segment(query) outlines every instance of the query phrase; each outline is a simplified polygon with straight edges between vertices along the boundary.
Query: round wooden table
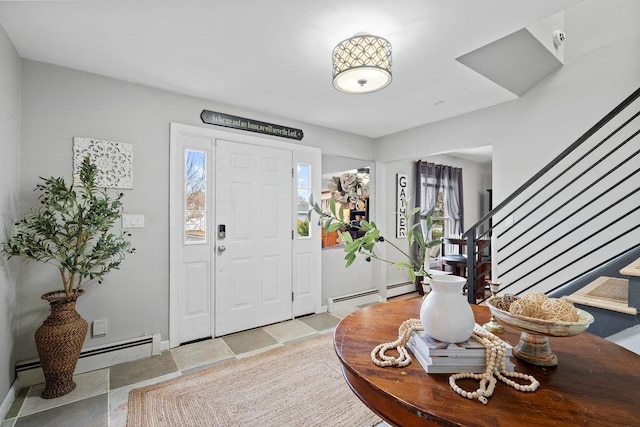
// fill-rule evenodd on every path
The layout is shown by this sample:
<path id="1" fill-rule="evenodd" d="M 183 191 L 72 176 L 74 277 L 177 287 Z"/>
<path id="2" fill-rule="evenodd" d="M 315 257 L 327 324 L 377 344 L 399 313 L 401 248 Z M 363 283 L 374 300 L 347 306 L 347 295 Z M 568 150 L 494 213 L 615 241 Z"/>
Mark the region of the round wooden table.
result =
<path id="1" fill-rule="evenodd" d="M 587 332 L 574 337 L 550 338 L 551 347 L 560 360 L 557 367 L 548 368 L 531 365 L 512 356 L 517 371 L 533 375 L 541 384 L 537 391 L 530 393 L 519 392 L 501 382 L 497 383 L 495 391 L 486 405 L 457 395 L 448 383 L 449 374 L 427 374 L 415 359 L 406 368 L 378 367 L 372 363 L 370 357 L 371 350 L 380 343 L 393 341 L 397 338 L 398 328 L 404 320 L 419 317 L 420 299 L 379 304 L 362 309 L 345 317 L 336 328 L 334 340 L 336 352 L 341 362 L 345 379 L 357 396 L 371 409 L 391 425 L 408 426 L 442 425 L 447 426 L 640 426 L 640 355 Z M 477 324 L 485 324 L 489 318 L 488 307 L 472 305 Z M 521 332 L 505 325 L 505 333 L 500 336 L 515 347 Z M 457 383 L 465 389 L 473 391 L 477 388 L 477 381 L 465 380 Z"/>

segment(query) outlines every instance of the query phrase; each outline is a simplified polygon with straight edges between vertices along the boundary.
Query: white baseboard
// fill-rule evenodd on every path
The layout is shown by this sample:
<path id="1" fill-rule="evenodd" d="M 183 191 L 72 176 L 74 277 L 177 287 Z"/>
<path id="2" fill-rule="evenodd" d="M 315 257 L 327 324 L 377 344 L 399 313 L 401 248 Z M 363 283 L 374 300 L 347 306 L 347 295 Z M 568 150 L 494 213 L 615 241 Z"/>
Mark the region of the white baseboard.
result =
<path id="1" fill-rule="evenodd" d="M 4 420 L 6 416 L 11 408 L 16 397 L 19 389 L 19 383 L 17 379 L 15 379 L 12 385 L 9 389 L 0 406 L 0 420 Z"/>
<path id="2" fill-rule="evenodd" d="M 155 334 L 100 346 L 83 349 L 75 369 L 74 374 L 78 374 L 108 367 L 122 363 L 131 361 L 159 354 L 162 347 L 160 340 L 160 333 Z M 17 378 L 20 387 L 26 387 L 44 382 L 44 377 L 39 359 L 19 362 L 16 365 Z"/>

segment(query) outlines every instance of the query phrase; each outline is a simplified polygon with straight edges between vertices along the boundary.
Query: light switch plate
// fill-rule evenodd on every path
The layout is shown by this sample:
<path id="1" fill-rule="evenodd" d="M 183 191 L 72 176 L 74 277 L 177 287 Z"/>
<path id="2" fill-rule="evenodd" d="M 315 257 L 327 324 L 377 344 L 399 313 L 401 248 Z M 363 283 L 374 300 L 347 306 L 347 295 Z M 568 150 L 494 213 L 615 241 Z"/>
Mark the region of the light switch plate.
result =
<path id="1" fill-rule="evenodd" d="M 122 214 L 122 228 L 144 228 L 144 215 L 140 214 Z"/>
<path id="2" fill-rule="evenodd" d="M 107 332 L 107 320 L 105 319 L 101 319 L 97 320 L 92 321 L 92 337 L 106 336 Z"/>
<path id="3" fill-rule="evenodd" d="M 506 217 L 505 222 L 504 224 L 505 228 L 509 228 L 509 227 L 513 226 L 514 222 L 514 218 L 513 215 L 509 215 L 511 216 Z"/>

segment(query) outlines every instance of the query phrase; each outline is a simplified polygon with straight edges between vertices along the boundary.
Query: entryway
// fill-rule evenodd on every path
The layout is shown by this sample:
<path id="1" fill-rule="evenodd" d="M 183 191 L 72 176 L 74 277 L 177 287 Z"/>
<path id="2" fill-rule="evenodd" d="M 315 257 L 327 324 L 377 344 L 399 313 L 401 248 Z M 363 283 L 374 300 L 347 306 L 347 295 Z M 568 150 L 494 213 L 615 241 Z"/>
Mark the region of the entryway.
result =
<path id="1" fill-rule="evenodd" d="M 304 211 L 304 202 L 312 192 L 320 194 L 320 150 L 265 138 L 177 124 L 171 125 L 170 216 L 170 348 L 183 343 L 213 336 L 219 336 L 270 324 L 305 314 L 314 313 L 320 309 L 320 231 L 311 226 L 308 233 L 300 233 L 299 221 Z"/>

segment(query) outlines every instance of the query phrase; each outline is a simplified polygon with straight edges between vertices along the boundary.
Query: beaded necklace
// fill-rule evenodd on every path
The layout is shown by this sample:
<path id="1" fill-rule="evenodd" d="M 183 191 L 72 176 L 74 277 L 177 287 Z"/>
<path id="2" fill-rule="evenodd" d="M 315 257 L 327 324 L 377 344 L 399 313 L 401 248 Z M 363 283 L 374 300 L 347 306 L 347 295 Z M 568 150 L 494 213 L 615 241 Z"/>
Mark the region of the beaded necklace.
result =
<path id="1" fill-rule="evenodd" d="M 471 337 L 483 345 L 486 350 L 486 370 L 482 373 L 472 373 L 468 372 L 452 374 L 449 378 L 449 384 L 456 393 L 469 399 L 477 399 L 484 404 L 488 403 L 488 399 L 493 393 L 498 379 L 508 385 L 519 391 L 526 392 L 533 392 L 541 385 L 533 376 L 519 372 L 507 371 L 505 366 L 506 358 L 506 343 L 498 337 L 482 328 L 475 327 Z M 411 357 L 406 348 L 406 344 L 413 332 L 423 330 L 419 319 L 408 319 L 400 326 L 397 340 L 378 345 L 371 351 L 371 361 L 379 367 L 387 367 L 391 366 L 404 367 L 411 363 Z M 464 378 L 475 379 L 479 381 L 479 388 L 472 392 L 467 391 L 458 386 L 456 380 Z M 385 353 L 393 348 L 397 349 L 398 357 L 390 356 Z M 529 384 L 521 384 L 509 378 L 518 378 L 529 382 Z"/>

